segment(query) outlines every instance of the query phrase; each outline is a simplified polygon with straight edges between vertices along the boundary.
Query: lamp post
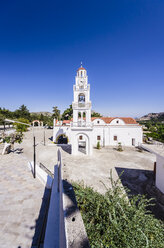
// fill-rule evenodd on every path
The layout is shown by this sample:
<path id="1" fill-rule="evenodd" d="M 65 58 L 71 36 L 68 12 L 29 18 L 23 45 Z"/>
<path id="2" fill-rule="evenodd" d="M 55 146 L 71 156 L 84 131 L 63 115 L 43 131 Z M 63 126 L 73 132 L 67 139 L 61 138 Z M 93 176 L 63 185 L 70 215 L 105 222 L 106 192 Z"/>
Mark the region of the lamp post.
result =
<path id="1" fill-rule="evenodd" d="M 45 128 L 44 130 L 44 147 L 45 145 Z"/>
<path id="2" fill-rule="evenodd" d="M 36 153 L 35 146 L 36 148 L 35 139 L 35 135 L 33 138 L 33 144 L 34 150 L 33 157 L 34 161 L 33 159 L 34 163 L 34 178 L 36 178 Z"/>

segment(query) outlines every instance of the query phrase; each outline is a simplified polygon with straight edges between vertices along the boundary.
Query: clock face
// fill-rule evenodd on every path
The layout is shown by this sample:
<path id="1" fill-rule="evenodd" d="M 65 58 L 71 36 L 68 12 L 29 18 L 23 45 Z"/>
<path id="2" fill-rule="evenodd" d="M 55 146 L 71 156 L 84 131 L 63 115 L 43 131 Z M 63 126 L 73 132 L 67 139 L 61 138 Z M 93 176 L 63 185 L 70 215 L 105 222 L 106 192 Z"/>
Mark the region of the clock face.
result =
<path id="1" fill-rule="evenodd" d="M 80 81 L 80 86 L 84 85 L 83 84 L 83 81 Z"/>

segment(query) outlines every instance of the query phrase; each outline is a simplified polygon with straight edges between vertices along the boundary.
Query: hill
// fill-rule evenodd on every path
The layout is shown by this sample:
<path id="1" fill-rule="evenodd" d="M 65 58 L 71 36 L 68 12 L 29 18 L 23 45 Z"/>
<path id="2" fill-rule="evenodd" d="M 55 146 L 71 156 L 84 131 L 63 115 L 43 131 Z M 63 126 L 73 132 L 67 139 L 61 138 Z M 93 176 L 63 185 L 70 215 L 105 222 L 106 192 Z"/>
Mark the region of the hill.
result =
<path id="1" fill-rule="evenodd" d="M 39 112 L 31 112 L 32 116 L 33 114 L 40 115 L 41 115 L 41 114 L 45 116 L 51 117 L 53 114 L 54 113 L 43 111 Z"/>
<path id="2" fill-rule="evenodd" d="M 146 115 L 145 115 L 138 119 L 138 121 L 147 121 L 151 120 L 158 121 L 164 121 L 164 112 L 159 112 L 161 113 L 150 113 Z"/>

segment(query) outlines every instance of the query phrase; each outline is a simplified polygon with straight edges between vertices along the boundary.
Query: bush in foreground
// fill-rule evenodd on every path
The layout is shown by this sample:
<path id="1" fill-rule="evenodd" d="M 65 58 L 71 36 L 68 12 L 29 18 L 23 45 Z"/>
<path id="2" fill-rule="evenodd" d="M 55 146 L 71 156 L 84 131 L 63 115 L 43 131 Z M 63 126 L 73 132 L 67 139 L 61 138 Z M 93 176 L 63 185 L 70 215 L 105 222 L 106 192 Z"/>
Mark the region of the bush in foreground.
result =
<path id="1" fill-rule="evenodd" d="M 130 200 L 127 199 L 127 195 L 124 190 L 122 186 L 120 186 L 119 179 L 116 183 L 111 179 L 112 188 L 107 190 L 106 194 L 102 195 L 89 187 L 85 187 L 79 184 L 73 183 L 74 190 L 76 195 L 78 206 L 81 212 L 87 233 L 89 240 L 91 248 L 160 248 L 164 248 L 164 223 L 161 221 L 156 219 L 146 208 L 151 205 L 151 200 L 147 200 L 145 197 L 140 195 L 136 196 L 131 196 Z"/>

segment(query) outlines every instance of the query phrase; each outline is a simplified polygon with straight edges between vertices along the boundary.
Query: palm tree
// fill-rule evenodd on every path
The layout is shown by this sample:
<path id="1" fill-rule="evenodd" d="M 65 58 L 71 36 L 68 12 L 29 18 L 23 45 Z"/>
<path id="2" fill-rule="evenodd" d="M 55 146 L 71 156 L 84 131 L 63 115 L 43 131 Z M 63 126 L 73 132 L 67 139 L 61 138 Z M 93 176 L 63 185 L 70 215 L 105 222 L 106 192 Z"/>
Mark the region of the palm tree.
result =
<path id="1" fill-rule="evenodd" d="M 53 115 L 52 115 L 54 118 L 59 120 L 60 118 L 60 111 L 56 105 L 54 108 L 53 106 Z"/>

